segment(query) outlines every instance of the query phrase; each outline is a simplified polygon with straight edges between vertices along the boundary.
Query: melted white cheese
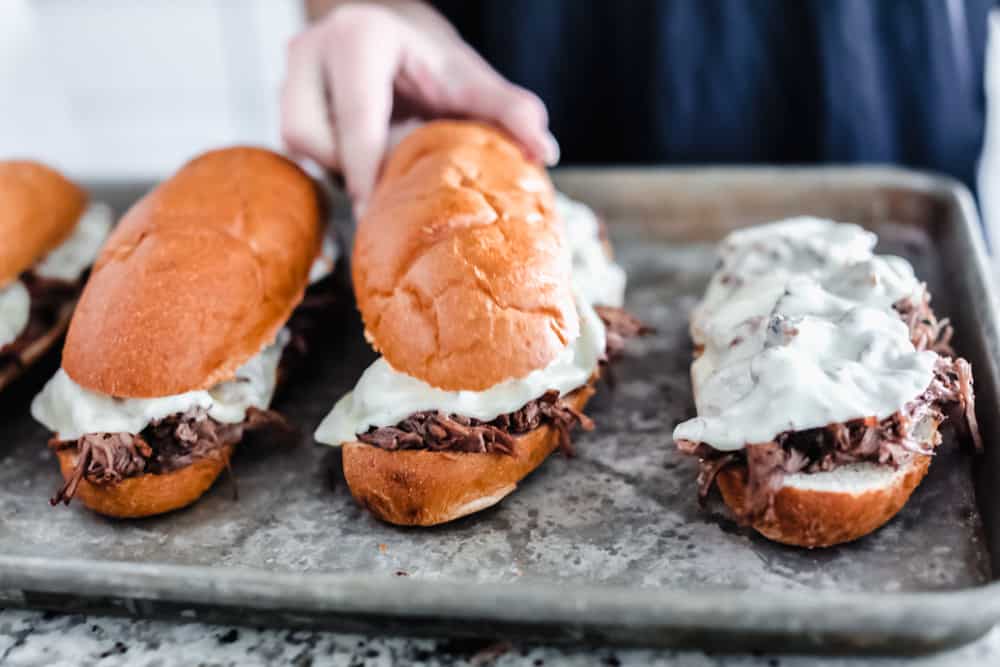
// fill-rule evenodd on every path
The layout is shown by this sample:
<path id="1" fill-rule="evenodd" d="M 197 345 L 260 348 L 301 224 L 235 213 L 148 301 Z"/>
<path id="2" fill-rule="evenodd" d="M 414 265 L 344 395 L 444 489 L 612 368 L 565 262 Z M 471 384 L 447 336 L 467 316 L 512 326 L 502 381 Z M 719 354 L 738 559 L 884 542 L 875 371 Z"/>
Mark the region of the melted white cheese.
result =
<path id="1" fill-rule="evenodd" d="M 600 235 L 600 226 L 596 214 L 587 206 L 560 193 L 556 193 L 556 210 L 565 223 L 572 259 L 572 278 L 576 289 L 590 304 L 621 307 L 624 302 L 626 275 L 623 269 L 610 258 Z"/>
<path id="2" fill-rule="evenodd" d="M 24 284 L 19 281 L 15 281 L 0 289 L 0 349 L 17 339 L 28 323 L 30 312 L 30 296 Z"/>
<path id="3" fill-rule="evenodd" d="M 513 412 L 550 390 L 558 390 L 562 396 L 584 385 L 594 372 L 605 351 L 605 331 L 602 323 L 590 305 L 581 296 L 577 301 L 581 324 L 581 334 L 550 364 L 523 377 L 507 380 L 482 391 L 447 391 L 435 388 L 418 379 L 395 370 L 382 357 L 375 361 L 364 373 L 353 390 L 340 399 L 315 432 L 317 442 L 336 446 L 354 440 L 356 436 L 374 427 L 391 426 L 417 412 L 434 410 L 489 421 L 502 414 Z"/>
<path id="4" fill-rule="evenodd" d="M 315 284 L 332 273 L 335 267 L 336 262 L 339 257 L 339 245 L 334 238 L 332 233 L 325 233 L 323 239 L 320 253 L 314 261 L 310 269 L 309 280 L 309 284 Z"/>
<path id="5" fill-rule="evenodd" d="M 274 342 L 237 370 L 234 379 L 217 385 L 208 390 L 192 391 L 177 395 L 147 399 L 121 399 L 90 391 L 78 385 L 61 368 L 31 403 L 31 415 L 61 439 L 76 439 L 87 433 L 141 432 L 151 421 L 194 408 L 204 408 L 210 417 L 220 422 L 235 423 L 243 420 L 249 407 L 264 409 L 269 406 L 276 386 L 278 365 L 283 351 L 290 339 L 289 331 L 282 329 Z"/>
<path id="6" fill-rule="evenodd" d="M 704 349 L 691 368 L 698 416 L 677 426 L 673 438 L 704 442 L 719 450 L 737 450 L 749 443 L 768 442 L 783 431 L 808 429 L 864 417 L 887 418 L 926 389 L 932 379 L 936 353 L 915 351 L 907 328 L 892 306 L 898 299 L 919 295 L 922 288 L 909 264 L 902 258 L 872 255 L 877 237 L 857 226 L 810 218 L 799 218 L 732 233 L 720 246 L 721 264 L 692 320 L 692 338 Z"/>
<path id="7" fill-rule="evenodd" d="M 86 269 L 93 264 L 112 227 L 113 215 L 110 207 L 102 203 L 91 203 L 84 212 L 69 238 L 51 252 L 34 266 L 35 273 L 46 278 L 59 279 L 71 282 L 78 280 Z"/>

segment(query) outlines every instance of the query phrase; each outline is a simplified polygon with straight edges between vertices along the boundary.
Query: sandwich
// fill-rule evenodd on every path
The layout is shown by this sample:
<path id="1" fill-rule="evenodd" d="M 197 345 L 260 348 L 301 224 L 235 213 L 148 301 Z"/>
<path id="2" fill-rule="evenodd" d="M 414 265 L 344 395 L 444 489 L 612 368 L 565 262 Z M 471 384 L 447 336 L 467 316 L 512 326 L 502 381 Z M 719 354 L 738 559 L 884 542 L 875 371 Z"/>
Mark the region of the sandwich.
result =
<path id="1" fill-rule="evenodd" d="M 86 275 L 111 227 L 112 212 L 105 204 L 89 202 L 85 191 L 53 169 L 32 161 L 0 161 L 0 317 L 0 389 L 8 385 L 55 344 L 65 332 Z"/>
<path id="2" fill-rule="evenodd" d="M 357 228 L 352 260 L 354 290 L 368 340 L 381 355 L 321 423 L 314 436 L 318 442 L 342 448 L 343 472 L 354 498 L 379 518 L 392 524 L 428 526 L 447 522 L 497 504 L 558 447 L 570 448 L 570 432 L 575 426 L 592 427 L 583 409 L 594 390 L 611 336 L 588 297 L 573 287 L 573 254 L 566 224 L 559 215 L 553 186 L 543 169 L 525 159 L 519 148 L 501 131 L 479 123 L 433 122 L 410 133 L 389 156 L 381 178 Z M 576 236 L 604 252 L 596 222 Z M 609 257 L 600 264 L 622 278 Z M 610 307 L 620 306 L 620 294 L 614 294 Z"/>
<path id="3" fill-rule="evenodd" d="M 858 226 L 811 218 L 798 218 L 732 232 L 719 246 L 719 266 L 690 322 L 696 357 L 691 369 L 697 416 L 676 426 L 673 437 L 681 452 L 700 458 L 699 489 L 703 499 L 714 484 L 738 519 L 772 540 L 802 547 L 825 547 L 858 539 L 885 524 L 901 509 L 925 475 L 947 420 L 981 447 L 975 414 L 972 372 L 968 362 L 955 356 L 950 347 L 952 327 L 932 312 L 929 293 L 904 258 L 873 254 L 877 236 Z"/>
<path id="4" fill-rule="evenodd" d="M 289 359 L 298 350 L 295 321 L 310 280 L 319 281 L 333 268 L 333 258 L 324 249 L 321 199 L 316 185 L 297 165 L 270 151 L 253 148 L 228 148 L 202 154 L 146 195 L 127 212 L 102 249 L 69 327 L 60 369 L 31 404 L 32 416 L 55 434 L 51 441 L 64 481 L 51 503 L 68 502 L 75 497 L 96 513 L 119 518 L 146 517 L 178 509 L 197 501 L 228 466 L 235 447 L 248 433 L 265 429 L 288 430 L 286 422 L 268 407 Z"/>

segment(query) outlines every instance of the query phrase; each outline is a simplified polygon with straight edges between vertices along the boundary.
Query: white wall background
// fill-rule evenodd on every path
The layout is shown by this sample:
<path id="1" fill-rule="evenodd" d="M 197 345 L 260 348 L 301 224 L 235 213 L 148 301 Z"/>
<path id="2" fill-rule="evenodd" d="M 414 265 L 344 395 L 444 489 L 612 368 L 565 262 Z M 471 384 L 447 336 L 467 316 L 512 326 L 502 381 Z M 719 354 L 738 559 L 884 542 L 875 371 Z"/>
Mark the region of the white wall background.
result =
<path id="1" fill-rule="evenodd" d="M 279 146 L 278 96 L 283 73 L 287 40 L 305 24 L 302 0 L 0 0 L 0 155 L 32 157 L 45 160 L 80 178 L 154 177 L 169 173 L 199 150 L 232 143 L 249 143 Z"/>

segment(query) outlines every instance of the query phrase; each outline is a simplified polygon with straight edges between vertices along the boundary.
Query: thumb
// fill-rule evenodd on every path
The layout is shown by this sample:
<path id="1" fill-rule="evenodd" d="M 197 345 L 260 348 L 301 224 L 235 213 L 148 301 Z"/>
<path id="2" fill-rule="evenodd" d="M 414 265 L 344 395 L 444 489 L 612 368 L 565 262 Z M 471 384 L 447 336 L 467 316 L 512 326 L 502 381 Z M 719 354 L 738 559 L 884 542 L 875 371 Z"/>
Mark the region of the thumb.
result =
<path id="1" fill-rule="evenodd" d="M 348 191 L 354 200 L 356 209 L 362 209 L 373 189 L 382 158 L 387 145 L 393 95 L 393 84 L 399 56 L 398 40 L 391 34 L 395 29 L 394 23 L 381 14 L 368 13 L 360 16 L 367 23 L 361 27 L 348 23 L 348 28 L 334 37 L 341 40 L 340 48 L 331 52 L 325 63 L 337 134 L 337 148 Z"/>

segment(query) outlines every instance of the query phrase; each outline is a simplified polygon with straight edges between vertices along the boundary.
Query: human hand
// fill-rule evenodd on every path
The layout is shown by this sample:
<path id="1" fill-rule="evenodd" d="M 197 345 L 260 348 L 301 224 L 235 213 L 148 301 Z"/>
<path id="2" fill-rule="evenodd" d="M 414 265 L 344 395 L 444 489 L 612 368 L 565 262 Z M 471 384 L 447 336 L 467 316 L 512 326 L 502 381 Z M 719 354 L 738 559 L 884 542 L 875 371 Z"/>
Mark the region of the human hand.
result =
<path id="1" fill-rule="evenodd" d="M 342 172 L 356 208 L 361 208 L 373 189 L 380 163 L 391 142 L 390 128 L 407 119 L 457 116 L 493 122 L 505 128 L 521 144 L 530 158 L 553 166 L 558 160 L 560 148 L 549 131 L 546 107 L 536 95 L 506 80 L 486 63 L 435 10 L 417 0 L 400 0 L 393 2 L 354 2 L 337 5 L 317 22 L 295 37 L 289 45 L 286 76 L 281 99 L 282 136 L 289 149 L 298 156 L 310 158 L 332 170 Z"/>

